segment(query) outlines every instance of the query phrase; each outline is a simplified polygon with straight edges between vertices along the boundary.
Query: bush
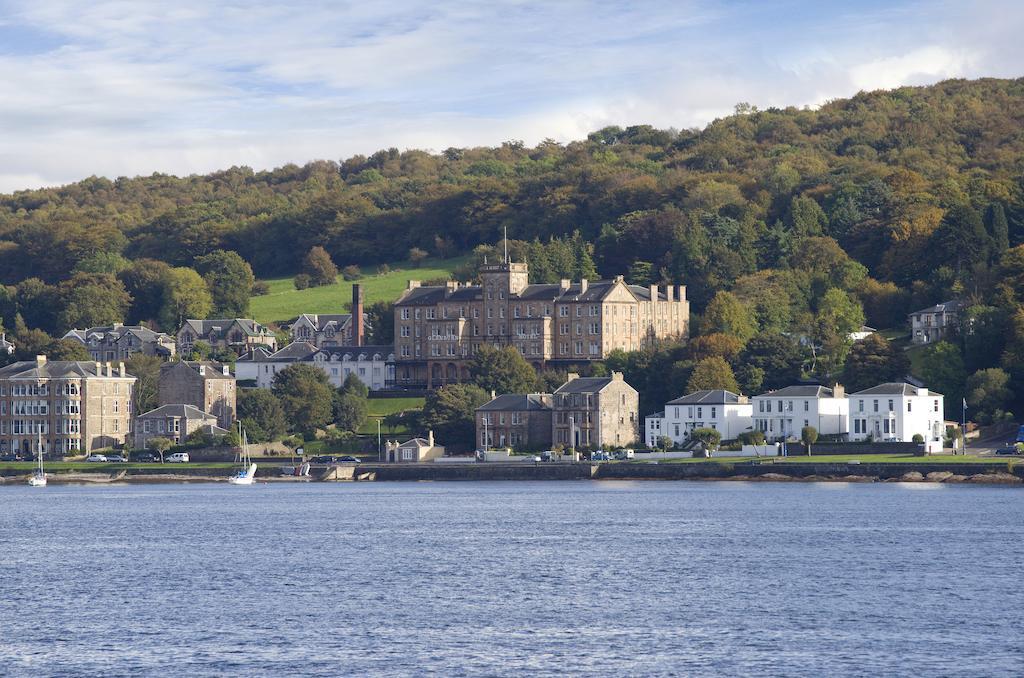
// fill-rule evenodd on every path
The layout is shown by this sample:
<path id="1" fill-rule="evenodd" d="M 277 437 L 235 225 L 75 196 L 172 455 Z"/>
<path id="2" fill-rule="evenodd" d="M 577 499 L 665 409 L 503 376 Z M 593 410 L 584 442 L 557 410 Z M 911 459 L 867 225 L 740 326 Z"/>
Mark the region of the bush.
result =
<path id="1" fill-rule="evenodd" d="M 766 441 L 766 437 L 763 431 L 757 430 L 752 431 L 745 431 L 738 436 L 739 442 L 744 445 L 763 445 Z"/>
<path id="2" fill-rule="evenodd" d="M 345 281 L 355 281 L 360 279 L 363 277 L 359 266 L 355 265 L 350 265 L 342 268 L 341 275 Z"/>
<path id="3" fill-rule="evenodd" d="M 712 450 L 716 448 L 721 441 L 721 433 L 715 429 L 707 428 L 699 428 L 693 430 L 690 435 L 691 439 L 702 443 L 707 450 Z"/>
<path id="4" fill-rule="evenodd" d="M 253 285 L 251 289 L 251 296 L 264 296 L 269 294 L 270 288 L 268 283 L 264 281 L 256 281 Z"/>
<path id="5" fill-rule="evenodd" d="M 925 441 L 923 436 L 919 433 L 915 434 L 914 434 L 912 438 L 912 442 L 917 443 L 924 443 Z"/>
<path id="6" fill-rule="evenodd" d="M 304 290 L 310 288 L 312 280 L 310 275 L 305 273 L 301 273 L 296 275 L 294 279 L 294 285 L 295 289 L 300 290 Z"/>
<path id="7" fill-rule="evenodd" d="M 381 264 L 376 268 L 377 275 L 381 276 L 389 274 L 392 270 L 388 264 Z"/>

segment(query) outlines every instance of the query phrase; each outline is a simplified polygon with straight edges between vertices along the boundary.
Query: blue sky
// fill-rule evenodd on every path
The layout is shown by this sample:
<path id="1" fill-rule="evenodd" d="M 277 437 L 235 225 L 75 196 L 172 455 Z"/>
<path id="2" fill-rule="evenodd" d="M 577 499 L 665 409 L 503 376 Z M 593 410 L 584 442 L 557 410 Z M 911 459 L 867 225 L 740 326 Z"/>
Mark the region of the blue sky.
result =
<path id="1" fill-rule="evenodd" d="M 700 127 L 744 101 L 760 106 L 814 105 L 863 90 L 929 83 L 951 77 L 1024 77 L 1024 3 L 1005 1 L 924 2 L 734 1 L 691 0 L 600 2 L 507 0 L 408 2 L 365 2 L 142 0 L 0 0 L 0 192 L 65 183 L 94 174 L 112 177 L 163 172 L 186 174 L 245 164 L 260 169 L 321 158 L 338 159 L 391 146 L 440 150 L 452 146 L 493 145 L 509 139 L 570 141 L 608 124 L 651 124 L 661 127 Z"/>

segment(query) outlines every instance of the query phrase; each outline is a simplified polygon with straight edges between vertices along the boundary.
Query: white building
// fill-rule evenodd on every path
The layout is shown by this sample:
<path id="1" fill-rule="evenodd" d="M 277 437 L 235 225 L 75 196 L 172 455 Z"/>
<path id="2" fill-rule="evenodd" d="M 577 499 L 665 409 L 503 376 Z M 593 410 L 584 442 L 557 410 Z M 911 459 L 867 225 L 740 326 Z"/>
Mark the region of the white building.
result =
<path id="1" fill-rule="evenodd" d="M 944 434 L 943 395 L 905 383 L 886 383 L 849 395 L 851 426 L 850 439 L 854 441 L 871 440 L 875 441 L 912 442 L 915 434 L 920 434 L 926 443 L 928 453 L 941 452 Z"/>
<path id="2" fill-rule="evenodd" d="M 729 391 L 719 390 L 700 390 L 666 403 L 661 435 L 668 436 L 677 445 L 685 442 L 693 430 L 701 428 L 711 428 L 720 432 L 723 440 L 732 440 L 737 438 L 741 432 L 752 430 L 752 405 L 746 396 L 738 395 Z"/>
<path id="3" fill-rule="evenodd" d="M 848 433 L 849 401 L 842 386 L 837 384 L 832 388 L 816 385 L 801 385 L 791 386 L 752 397 L 753 427 L 763 432 L 769 441 L 800 438 L 802 427 L 813 426 L 820 435 L 844 435 Z"/>
<path id="4" fill-rule="evenodd" d="M 954 300 L 941 303 L 931 307 L 910 313 L 909 317 L 911 326 L 911 336 L 913 344 L 926 344 L 941 340 L 958 322 L 960 303 Z"/>
<path id="5" fill-rule="evenodd" d="M 308 342 L 295 342 L 272 354 L 258 347 L 236 362 L 236 379 L 240 381 L 254 381 L 258 388 L 270 388 L 277 373 L 290 365 L 302 362 L 309 362 L 321 368 L 327 375 L 331 384 L 336 387 L 341 386 L 350 374 L 354 374 L 371 390 L 382 390 L 394 382 L 394 354 L 391 346 L 328 347 L 320 349 Z"/>
<path id="6" fill-rule="evenodd" d="M 659 412 L 645 417 L 644 440 L 647 447 L 652 449 L 659 446 L 659 440 L 663 435 L 665 412 Z"/>

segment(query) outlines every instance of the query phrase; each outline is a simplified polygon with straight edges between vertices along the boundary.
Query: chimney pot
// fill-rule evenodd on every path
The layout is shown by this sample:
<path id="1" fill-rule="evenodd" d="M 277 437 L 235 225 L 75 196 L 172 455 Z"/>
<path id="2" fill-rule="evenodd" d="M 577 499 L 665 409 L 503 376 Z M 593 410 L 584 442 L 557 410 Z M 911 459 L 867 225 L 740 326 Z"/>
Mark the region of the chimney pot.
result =
<path id="1" fill-rule="evenodd" d="M 586 292 L 588 288 L 588 280 L 584 278 L 582 278 L 580 282 L 581 288 L 581 294 Z"/>
<path id="2" fill-rule="evenodd" d="M 561 279 L 560 282 L 560 288 L 563 292 L 564 291 L 569 289 L 571 285 L 571 281 L 568 279 Z"/>
<path id="3" fill-rule="evenodd" d="M 38 366 L 40 366 L 46 364 L 47 360 L 47 356 L 45 355 L 37 355 L 36 358 L 36 362 Z"/>

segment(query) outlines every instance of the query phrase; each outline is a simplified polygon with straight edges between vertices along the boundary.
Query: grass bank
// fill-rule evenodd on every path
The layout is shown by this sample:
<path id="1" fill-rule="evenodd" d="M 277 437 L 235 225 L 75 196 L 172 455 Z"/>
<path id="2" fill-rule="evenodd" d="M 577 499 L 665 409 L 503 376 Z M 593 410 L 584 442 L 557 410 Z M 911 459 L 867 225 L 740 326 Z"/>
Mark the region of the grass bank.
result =
<path id="1" fill-rule="evenodd" d="M 295 290 L 292 276 L 265 280 L 269 287 L 269 294 L 250 298 L 251 317 L 262 323 L 280 323 L 288 321 L 303 313 L 346 313 L 343 305 L 351 301 L 352 282 L 343 281 L 339 276 L 338 282 L 332 285 Z M 365 302 L 369 304 L 378 301 L 394 301 L 406 288 L 408 279 L 427 280 L 446 277 L 469 258 L 464 256 L 450 259 L 427 259 L 418 267 L 414 267 L 408 262 L 396 262 L 388 265 L 394 270 L 380 276 L 368 269 L 364 278 L 356 281 L 363 286 Z"/>
<path id="2" fill-rule="evenodd" d="M 712 462 L 726 464 L 740 463 L 755 460 L 772 460 L 777 464 L 796 463 L 847 463 L 851 461 L 859 461 L 864 464 L 874 463 L 953 464 L 984 464 L 1003 465 L 1023 461 L 1019 458 L 965 455 L 935 455 L 920 457 L 908 454 L 864 454 L 860 455 L 823 455 L 776 457 L 726 457 L 673 459 L 657 460 L 659 464 Z"/>

